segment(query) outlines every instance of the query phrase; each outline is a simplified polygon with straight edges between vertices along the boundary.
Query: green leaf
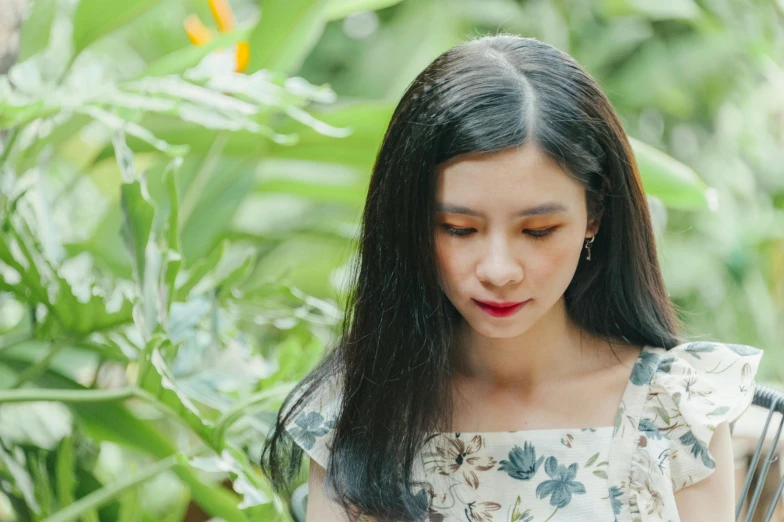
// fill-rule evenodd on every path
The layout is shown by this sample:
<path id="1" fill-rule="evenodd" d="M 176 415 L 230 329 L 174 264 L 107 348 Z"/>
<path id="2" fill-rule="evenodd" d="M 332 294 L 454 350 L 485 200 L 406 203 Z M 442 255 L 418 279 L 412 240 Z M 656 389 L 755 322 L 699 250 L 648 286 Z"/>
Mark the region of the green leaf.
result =
<path id="1" fill-rule="evenodd" d="M 169 206 L 166 210 L 168 214 L 168 219 L 166 225 L 166 243 L 169 249 L 179 253 L 180 249 L 180 225 L 179 221 L 180 203 L 180 191 L 177 185 L 177 169 L 183 164 L 178 157 L 168 165 L 163 173 L 163 181 L 166 192 L 166 196 Z"/>
<path id="2" fill-rule="evenodd" d="M 32 3 L 30 11 L 22 25 L 20 49 L 18 59 L 21 62 L 42 51 L 47 47 L 50 35 L 50 29 L 56 13 L 56 0 L 37 0 Z"/>
<path id="3" fill-rule="evenodd" d="M 231 409 L 222 414 L 215 425 L 214 438 L 214 445 L 218 447 L 225 446 L 225 435 L 232 425 L 234 423 L 242 417 L 251 413 L 253 409 L 262 408 L 271 409 L 274 404 L 280 405 L 282 401 L 291 391 L 296 383 L 294 382 L 282 382 L 278 381 L 262 390 L 234 404 Z"/>
<path id="4" fill-rule="evenodd" d="M 110 112 L 93 106 L 81 106 L 74 110 L 87 114 L 107 127 L 116 131 L 122 131 L 143 141 L 150 144 L 154 148 L 172 157 L 183 156 L 189 151 L 188 145 L 172 145 L 158 138 L 151 132 L 147 129 L 133 122 L 125 120 Z"/>
<path id="5" fill-rule="evenodd" d="M 260 139 L 259 134 L 246 130 L 239 130 L 228 133 L 228 139 L 222 150 L 223 156 L 245 159 L 262 157 L 267 158 L 271 157 L 299 159 L 351 165 L 366 173 L 372 168 L 378 148 L 383 138 L 384 132 L 394 110 L 394 105 L 387 101 L 361 101 L 323 108 L 312 108 L 308 111 L 314 118 L 336 128 L 351 127 L 350 136 L 338 138 L 325 135 L 293 118 L 285 120 L 273 130 L 281 134 L 296 134 L 300 137 L 295 147 Z M 188 122 L 176 121 L 158 114 L 147 114 L 142 122 L 145 128 L 169 144 L 187 144 L 195 151 L 206 151 L 211 149 L 221 131 L 194 125 Z M 135 152 L 146 152 L 156 150 L 147 142 L 129 135 L 128 143 Z M 99 154 L 99 159 L 107 158 L 113 152 L 108 148 Z"/>
<path id="6" fill-rule="evenodd" d="M 114 402 L 79 402 L 70 405 L 87 434 L 99 440 L 107 440 L 128 447 L 139 450 L 161 459 L 173 454 L 176 450 L 174 443 L 165 437 L 150 423 L 141 420 L 131 414 L 124 405 Z M 180 479 L 190 488 L 193 499 L 211 516 L 223 518 L 228 522 L 246 522 L 247 518 L 237 506 L 239 501 L 236 495 L 224 489 L 202 482 L 189 466 L 178 466 L 173 469 Z M 88 391 L 85 387 L 55 371 L 49 370 L 39 378 L 38 384 L 49 388 L 70 389 L 74 391 Z M 0 359 L 8 366 L 17 371 L 22 371 L 29 365 L 24 352 L 11 352 L 3 349 L 0 353 Z"/>
<path id="7" fill-rule="evenodd" d="M 47 518 L 42 522 L 67 522 L 80 518 L 82 514 L 108 502 L 119 496 L 128 489 L 135 487 L 182 462 L 183 456 L 179 452 L 146 468 L 140 472 L 95 491 L 81 498 L 67 507 Z"/>
<path id="8" fill-rule="evenodd" d="M 400 3 L 401 0 L 331 0 L 328 5 L 325 12 L 327 19 L 331 21 L 341 19 L 355 13 L 366 11 L 382 9 Z"/>
<path id="9" fill-rule="evenodd" d="M 182 163 L 178 157 L 168 165 L 163 174 L 164 188 L 168 206 L 165 210 L 167 214 L 165 229 L 167 244 L 165 272 L 163 278 L 163 286 L 161 290 L 165 295 L 166 311 L 168 315 L 174 293 L 176 277 L 182 265 L 182 259 L 180 251 L 179 208 L 179 192 L 176 173 Z"/>
<path id="10" fill-rule="evenodd" d="M 35 488 L 36 495 L 38 502 L 42 509 L 41 515 L 47 516 L 57 509 L 55 495 L 52 483 L 53 478 L 49 472 L 46 461 L 47 454 L 39 448 L 26 448 L 24 452 L 26 457 L 26 461 L 25 465 L 30 472 Z"/>
<path id="11" fill-rule="evenodd" d="M 249 273 L 256 260 L 256 250 L 246 245 L 230 245 L 227 240 L 223 240 L 219 249 L 221 256 L 217 264 L 207 272 L 203 272 L 207 265 L 201 265 L 198 270 L 199 278 L 196 285 L 188 288 L 190 293 L 199 294 L 211 293 L 215 291 L 228 293 L 240 281 L 244 280 Z M 189 280 L 193 279 L 196 274 L 191 274 Z"/>
<path id="12" fill-rule="evenodd" d="M 253 273 L 250 284 L 265 279 L 282 279 L 289 282 L 307 294 L 315 296 L 335 298 L 335 289 L 330 281 L 332 272 L 350 259 L 353 242 L 348 238 L 324 237 L 307 231 L 299 234 L 288 234 L 285 240 L 259 260 Z"/>
<path id="13" fill-rule="evenodd" d="M 76 477 L 74 467 L 73 436 L 68 436 L 62 440 L 57 452 L 55 472 L 56 472 L 56 484 L 58 504 L 61 508 L 74 503 L 74 492 L 76 488 Z"/>
<path id="14" fill-rule="evenodd" d="M 121 204 L 124 218 L 122 232 L 127 246 L 133 257 L 134 274 L 138 283 L 142 285 L 145 272 L 146 258 L 145 251 L 152 237 L 153 222 L 155 217 L 155 209 L 153 201 L 150 197 L 143 179 L 123 183 L 121 190 Z"/>
<path id="15" fill-rule="evenodd" d="M 367 101 L 347 104 L 320 109 L 310 110 L 314 117 L 330 125 L 337 127 L 351 127 L 353 132 L 350 136 L 337 139 L 326 136 L 293 120 L 284 121 L 276 130 L 282 133 L 296 132 L 300 138 L 298 144 L 294 147 L 270 144 L 269 150 L 265 152 L 265 157 L 301 159 L 351 165 L 367 173 L 372 168 L 378 148 L 383 139 L 384 131 L 390 120 L 395 106 L 386 101 Z M 226 150 L 232 151 L 231 139 Z"/>
<path id="16" fill-rule="evenodd" d="M 343 186 L 324 180 L 327 182 L 310 182 L 290 180 L 275 180 L 271 181 L 263 181 L 257 185 L 257 190 L 265 194 L 274 193 L 283 193 L 301 196 L 313 201 L 334 202 L 353 204 L 360 203 L 366 198 L 367 194 L 366 186 Z"/>
<path id="17" fill-rule="evenodd" d="M 223 277 L 214 282 L 221 293 L 227 293 L 239 282 L 243 281 L 248 275 L 256 261 L 256 255 L 251 252 L 247 256 L 242 263 L 232 269 Z"/>
<path id="18" fill-rule="evenodd" d="M 42 150 L 51 148 L 57 150 L 62 150 L 63 144 L 74 137 L 79 135 L 79 131 L 92 120 L 86 114 L 76 113 L 66 118 L 60 123 L 53 118 L 48 121 L 55 125 L 46 139 L 38 139 L 27 148 L 20 152 L 18 160 L 18 171 L 22 172 L 35 167 L 38 163 Z M 83 156 L 85 155 L 84 148 L 79 152 L 82 157 L 77 159 L 84 161 Z M 57 118 L 63 118 L 66 114 L 60 113 Z M 109 154 L 113 156 L 113 152 L 109 146 Z"/>
<path id="19" fill-rule="evenodd" d="M 14 484 L 22 493 L 27 506 L 36 513 L 40 513 L 40 507 L 37 502 L 35 495 L 35 489 L 33 481 L 28 471 L 10 454 L 5 451 L 2 445 L 0 445 L 0 463 L 8 472 L 13 479 Z"/>
<path id="20" fill-rule="evenodd" d="M 0 235 L 0 259 L 19 274 L 19 283 L 11 283 L 5 280 L 5 288 L 29 303 L 39 303 L 45 306 L 50 313 L 40 326 L 42 334 L 52 334 L 54 328 L 64 328 L 69 332 L 78 336 L 109 328 L 130 321 L 132 305 L 127 299 L 122 298 L 119 304 L 110 309 L 107 304 L 109 297 L 90 291 L 89 300 L 85 302 L 76 297 L 69 283 L 58 274 L 57 268 L 46 259 L 35 239 L 36 235 L 19 215 L 11 215 L 6 222 L 6 232 Z M 24 259 L 24 267 L 12 252 L 12 249 L 20 253 Z"/>
<path id="21" fill-rule="evenodd" d="M 704 192 L 706 185 L 691 168 L 659 150 L 645 143 L 630 137 L 629 139 L 633 149 L 646 193 L 653 195 L 661 199 L 667 207 L 687 209 L 695 209 L 706 208 L 708 203 Z"/>
<path id="22" fill-rule="evenodd" d="M 49 400 L 33 401 L 22 404 L 18 404 L 3 400 L 0 406 L 0 438 L 19 445 L 31 444 L 36 447 L 51 450 L 55 449 L 62 439 L 71 435 L 73 422 L 72 415 L 66 406 L 53 400 L 50 393 Z M 16 394 L 34 393 L 43 391 L 35 388 L 24 388 L 16 390 L 0 390 L 0 397 L 7 397 Z"/>
<path id="23" fill-rule="evenodd" d="M 99 38 L 121 27 L 144 14 L 161 2 L 161 0 L 125 0 L 119 1 L 93 0 L 80 0 L 74 18 L 73 41 L 76 54 Z"/>
<path id="24" fill-rule="evenodd" d="M 139 502 L 138 487 L 132 487 L 120 497 L 120 509 L 117 522 L 138 522 L 142 520 L 142 510 Z"/>
<path id="25" fill-rule="evenodd" d="M 232 485 L 235 491 L 244 497 L 239 507 L 245 509 L 271 503 L 272 497 L 262 482 L 258 480 L 256 472 L 248 466 L 246 457 L 239 452 L 225 449 L 219 455 L 211 457 L 200 457 L 192 459 L 189 463 L 195 468 L 210 472 L 228 472 L 233 474 Z"/>
<path id="26" fill-rule="evenodd" d="M 174 300 L 179 302 L 185 301 L 193 288 L 211 271 L 217 266 L 223 256 L 227 245 L 227 241 L 223 241 L 210 251 L 207 256 L 199 259 L 191 268 L 187 274 L 187 279 L 180 285 L 176 288 Z"/>
<path id="27" fill-rule="evenodd" d="M 135 316 L 140 323 L 145 340 L 149 338 L 158 325 L 158 305 L 159 281 L 162 259 L 162 255 L 155 241 L 153 230 L 153 224 L 155 217 L 155 205 L 147 192 L 144 177 L 129 183 L 122 183 L 121 204 L 124 216 L 122 232 L 126 244 L 134 259 L 134 275 L 139 287 L 142 300 L 135 306 L 140 307 L 141 314 Z"/>
<path id="28" fill-rule="evenodd" d="M 178 389 L 175 380 L 162 355 L 161 350 L 171 349 L 171 343 L 159 335 L 150 340 L 144 352 L 144 360 L 140 366 L 138 385 L 167 407 L 195 431 L 208 445 L 214 440 L 213 423 L 203 416 L 199 410 L 184 393 Z"/>
<path id="29" fill-rule="evenodd" d="M 259 108 L 254 104 L 229 96 L 211 88 L 204 87 L 175 76 L 160 77 L 146 77 L 136 81 L 126 87 L 130 90 L 141 93 L 168 96 L 177 100 L 188 101 L 200 107 L 205 107 L 228 114 L 233 113 L 244 116 L 251 116 L 259 112 Z"/>
<path id="30" fill-rule="evenodd" d="M 12 105 L 0 103 L 0 131 L 27 124 L 39 118 L 43 118 L 54 115 L 58 112 L 58 107 L 47 106 L 43 100 L 36 100 L 27 104 L 21 105 Z"/>
<path id="31" fill-rule="evenodd" d="M 247 72 L 251 73 L 263 69 L 289 73 L 298 69 L 304 59 L 319 39 L 327 22 L 326 12 L 330 0 L 290 0 L 285 2 L 281 1 L 263 2 L 260 20 L 249 38 L 250 56 Z"/>
<path id="32" fill-rule="evenodd" d="M 183 191 L 189 196 L 193 193 L 193 198 L 183 196 L 183 209 L 186 201 L 193 201 L 187 220 L 182 222 L 182 255 L 186 262 L 196 260 L 208 255 L 227 234 L 231 229 L 231 223 L 241 203 L 253 189 L 255 166 L 250 158 L 231 158 L 219 157 L 213 173 L 205 183 L 202 190 L 194 189 L 190 186 Z M 181 211 L 181 215 L 187 214 Z"/>

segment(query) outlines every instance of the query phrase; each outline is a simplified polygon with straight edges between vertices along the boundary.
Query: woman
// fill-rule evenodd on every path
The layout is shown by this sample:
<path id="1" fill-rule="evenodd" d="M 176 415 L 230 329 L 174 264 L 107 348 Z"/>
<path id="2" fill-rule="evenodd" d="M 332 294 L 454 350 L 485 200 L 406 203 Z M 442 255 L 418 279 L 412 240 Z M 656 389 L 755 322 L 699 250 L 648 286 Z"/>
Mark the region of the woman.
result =
<path id="1" fill-rule="evenodd" d="M 633 155 L 617 115 L 595 81 L 568 55 L 535 39 L 498 35 L 471 40 L 442 54 L 413 81 L 395 110 L 373 170 L 364 213 L 357 270 L 339 342 L 289 396 L 263 449 L 262 467 L 279 492 L 286 491 L 299 466 L 303 449 L 310 457 L 308 521 L 366 520 L 497 521 L 734 521 L 733 461 L 729 426 L 750 404 L 762 351 L 745 345 L 685 341 L 661 276 L 648 208 Z"/>

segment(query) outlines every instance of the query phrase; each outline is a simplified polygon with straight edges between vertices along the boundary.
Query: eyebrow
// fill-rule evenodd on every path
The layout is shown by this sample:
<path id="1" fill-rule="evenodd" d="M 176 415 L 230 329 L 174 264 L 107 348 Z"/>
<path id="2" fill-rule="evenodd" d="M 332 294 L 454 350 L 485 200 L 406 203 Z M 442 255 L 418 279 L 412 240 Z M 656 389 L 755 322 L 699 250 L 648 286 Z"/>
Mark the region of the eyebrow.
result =
<path id="1" fill-rule="evenodd" d="M 546 203 L 518 211 L 513 213 L 513 217 L 521 217 L 539 215 L 545 215 L 569 212 L 566 206 L 557 202 L 548 202 Z M 485 217 L 483 213 L 463 206 L 437 203 L 437 211 L 449 213 L 469 215 L 479 217 Z"/>

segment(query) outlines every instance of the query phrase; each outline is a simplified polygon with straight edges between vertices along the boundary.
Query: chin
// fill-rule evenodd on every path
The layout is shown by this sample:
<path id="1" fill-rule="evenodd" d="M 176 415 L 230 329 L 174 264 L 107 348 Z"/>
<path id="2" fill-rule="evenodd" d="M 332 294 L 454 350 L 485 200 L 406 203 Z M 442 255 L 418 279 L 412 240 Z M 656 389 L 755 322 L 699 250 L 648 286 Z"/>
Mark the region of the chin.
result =
<path id="1" fill-rule="evenodd" d="M 525 332 L 526 328 L 523 327 L 520 321 L 515 322 L 504 325 L 493 324 L 489 324 L 488 320 L 481 318 L 475 318 L 466 321 L 472 330 L 485 337 L 500 339 L 517 337 Z"/>

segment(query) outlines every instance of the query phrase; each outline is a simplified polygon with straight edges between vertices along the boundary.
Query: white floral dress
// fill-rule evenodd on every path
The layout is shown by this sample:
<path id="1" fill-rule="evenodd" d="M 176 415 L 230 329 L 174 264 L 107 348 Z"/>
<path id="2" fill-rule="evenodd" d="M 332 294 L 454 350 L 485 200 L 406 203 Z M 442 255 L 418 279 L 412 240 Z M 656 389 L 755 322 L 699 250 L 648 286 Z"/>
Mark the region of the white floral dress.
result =
<path id="1" fill-rule="evenodd" d="M 764 351 L 747 345 L 704 342 L 682 343 L 669 350 L 646 345 L 639 354 L 618 409 L 614 426 L 591 428 L 520 430 L 507 432 L 438 433 L 425 444 L 413 475 L 430 483 L 430 522 L 551 522 L 570 521 L 679 522 L 673 492 L 709 476 L 716 464 L 708 449 L 713 432 L 721 422 L 734 422 L 752 403 L 757 370 Z M 286 428 L 296 442 L 314 460 L 326 468 L 338 401 L 329 391 L 311 402 Z"/>

